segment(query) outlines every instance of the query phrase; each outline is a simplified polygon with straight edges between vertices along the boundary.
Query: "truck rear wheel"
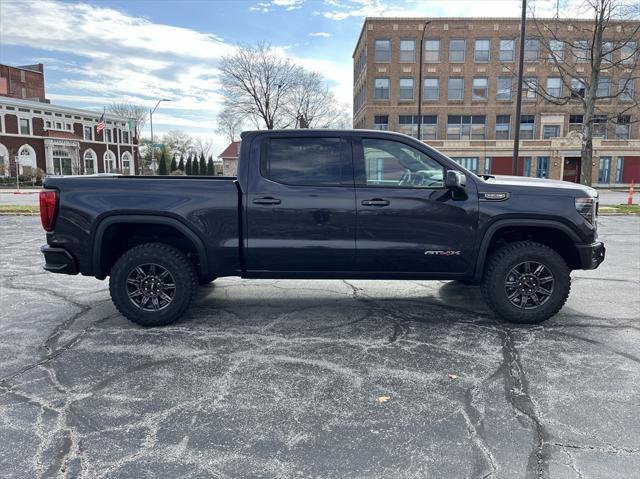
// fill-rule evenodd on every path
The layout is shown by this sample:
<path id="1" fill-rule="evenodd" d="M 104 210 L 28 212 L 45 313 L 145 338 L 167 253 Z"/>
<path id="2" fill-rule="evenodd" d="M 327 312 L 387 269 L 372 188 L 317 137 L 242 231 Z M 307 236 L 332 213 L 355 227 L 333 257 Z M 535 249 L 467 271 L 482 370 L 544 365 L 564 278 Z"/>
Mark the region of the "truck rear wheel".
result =
<path id="1" fill-rule="evenodd" d="M 496 251 L 489 259 L 485 271 L 481 288 L 484 299 L 498 316 L 512 323 L 540 323 L 553 316 L 562 308 L 568 297 L 570 290 L 570 271 L 565 261 L 557 252 L 545 245 L 531 241 L 523 241 L 510 244 Z"/>
<path id="2" fill-rule="evenodd" d="M 147 243 L 135 247 L 123 254 L 112 267 L 109 284 L 112 300 L 118 310 L 128 319 L 142 326 L 164 326 L 177 321 L 188 308 L 198 284 L 197 276 L 193 266 L 185 254 L 174 247 L 160 243 Z"/>

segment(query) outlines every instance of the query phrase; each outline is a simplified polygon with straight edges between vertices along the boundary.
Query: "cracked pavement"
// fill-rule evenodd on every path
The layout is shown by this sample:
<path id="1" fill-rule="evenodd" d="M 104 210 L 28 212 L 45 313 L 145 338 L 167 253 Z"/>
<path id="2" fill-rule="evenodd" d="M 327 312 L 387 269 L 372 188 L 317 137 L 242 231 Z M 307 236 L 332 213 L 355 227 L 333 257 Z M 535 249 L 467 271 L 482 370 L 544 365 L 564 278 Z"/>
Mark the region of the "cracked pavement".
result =
<path id="1" fill-rule="evenodd" d="M 640 217 L 601 217 L 600 233 L 607 246 L 607 261 L 596 271 L 574 271 L 571 297 L 560 314 L 540 326 L 515 326 L 496 321 L 482 302 L 478 288 L 445 281 L 292 281 L 221 279 L 201 289 L 191 309 L 178 324 L 159 329 L 143 329 L 126 321 L 111 304 L 106 281 L 43 272 L 39 247 L 45 240 L 37 217 L 1 217 L 0 226 L 3 247 L 0 253 L 0 475 L 5 478 L 62 477 L 112 478 L 127 477 L 237 477 L 552 478 L 636 478 L 640 464 Z M 382 395 L 391 396 L 387 403 L 375 400 Z"/>

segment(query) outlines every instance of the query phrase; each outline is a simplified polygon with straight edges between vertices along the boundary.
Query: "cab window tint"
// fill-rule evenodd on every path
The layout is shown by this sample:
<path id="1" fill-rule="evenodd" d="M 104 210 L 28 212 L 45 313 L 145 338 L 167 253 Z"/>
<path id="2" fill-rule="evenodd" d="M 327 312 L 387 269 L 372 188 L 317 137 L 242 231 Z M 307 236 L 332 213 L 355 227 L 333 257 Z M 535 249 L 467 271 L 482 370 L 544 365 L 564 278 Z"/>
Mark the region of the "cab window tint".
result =
<path id="1" fill-rule="evenodd" d="M 353 174 L 350 153 L 346 140 L 338 138 L 272 138 L 267 141 L 261 160 L 261 172 L 263 176 L 277 182 L 292 185 L 325 186 L 353 185 Z"/>
<path id="2" fill-rule="evenodd" d="M 439 188 L 444 186 L 444 169 L 440 164 L 423 153 L 399 142 L 379 139 L 362 139 L 364 153 L 366 182 L 367 186 L 403 187 L 414 188 Z"/>

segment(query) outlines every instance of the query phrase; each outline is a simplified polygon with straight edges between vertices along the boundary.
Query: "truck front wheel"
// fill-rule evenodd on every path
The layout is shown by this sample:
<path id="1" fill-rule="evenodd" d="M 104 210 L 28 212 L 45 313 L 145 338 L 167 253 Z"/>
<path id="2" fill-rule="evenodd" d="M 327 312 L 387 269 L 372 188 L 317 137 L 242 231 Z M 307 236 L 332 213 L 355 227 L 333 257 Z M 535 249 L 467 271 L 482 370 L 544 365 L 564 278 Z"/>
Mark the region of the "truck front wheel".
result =
<path id="1" fill-rule="evenodd" d="M 557 252 L 545 245 L 531 241 L 522 241 L 509 244 L 494 252 L 487 263 L 481 288 L 484 299 L 498 316 L 512 323 L 540 323 L 553 316 L 562 308 L 568 297 L 570 290 L 570 271 L 565 261 Z"/>
<path id="2" fill-rule="evenodd" d="M 147 243 L 132 248 L 122 255 L 112 267 L 109 285 L 112 300 L 118 310 L 128 319 L 142 326 L 164 326 L 177 321 L 189 306 L 198 284 L 197 276 L 193 266 L 185 254 L 176 248 L 162 243 Z"/>

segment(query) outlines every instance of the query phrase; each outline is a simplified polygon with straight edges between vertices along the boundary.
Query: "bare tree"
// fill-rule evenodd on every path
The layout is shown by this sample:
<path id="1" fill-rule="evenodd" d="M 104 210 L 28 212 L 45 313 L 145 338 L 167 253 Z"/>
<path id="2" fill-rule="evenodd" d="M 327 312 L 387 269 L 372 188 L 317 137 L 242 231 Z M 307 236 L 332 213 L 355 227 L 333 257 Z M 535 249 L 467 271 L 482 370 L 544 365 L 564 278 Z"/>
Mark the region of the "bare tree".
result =
<path id="1" fill-rule="evenodd" d="M 225 137 L 229 143 L 233 143 L 239 136 L 243 128 L 245 120 L 241 113 L 234 112 L 231 108 L 227 107 L 217 114 L 217 131 Z"/>
<path id="2" fill-rule="evenodd" d="M 638 111 L 639 106 L 637 90 L 639 86 L 640 24 L 638 20 L 638 3 L 626 0 L 583 0 L 580 8 L 591 15 L 591 20 L 569 22 L 575 39 L 570 46 L 572 59 L 558 52 L 567 52 L 566 38 L 559 32 L 567 30 L 567 21 L 546 20 L 533 18 L 535 36 L 539 40 L 547 61 L 553 65 L 562 86 L 552 87 L 535 82 L 526 82 L 525 87 L 552 104 L 558 105 L 579 104 L 583 117 L 581 136 L 581 184 L 592 185 L 593 138 L 595 130 L 609 124 L 626 124 L 629 120 L 627 112 Z M 611 85 L 615 79 L 617 84 Z"/>
<path id="3" fill-rule="evenodd" d="M 290 122 L 298 128 L 330 127 L 339 113 L 336 107 L 337 103 L 335 96 L 330 90 L 322 76 L 318 72 L 308 71 L 301 71 L 295 81 L 287 95 L 284 108 Z"/>
<path id="4" fill-rule="evenodd" d="M 198 137 L 193 138 L 192 144 L 194 148 L 198 154 L 203 154 L 207 158 L 210 154 L 213 143 L 213 139 L 209 137 Z"/>
<path id="5" fill-rule="evenodd" d="M 132 121 L 132 125 L 134 130 L 134 134 L 136 138 L 140 138 L 140 131 L 145 126 L 149 112 L 149 111 L 146 107 L 124 102 L 114 103 L 107 107 L 107 111 L 116 115 L 127 118 Z"/>
<path id="6" fill-rule="evenodd" d="M 179 154 L 182 156 L 186 155 L 188 151 L 194 147 L 194 139 L 186 132 L 179 130 L 171 130 L 162 137 L 162 143 L 169 149 L 172 154 Z"/>
<path id="7" fill-rule="evenodd" d="M 279 55 L 276 50 L 266 43 L 260 42 L 254 46 L 246 45 L 238 46 L 236 52 L 222 58 L 220 64 L 222 92 L 224 96 L 224 106 L 244 118 L 248 118 L 255 123 L 257 127 L 272 129 L 277 127 L 288 126 L 283 120 L 282 110 L 284 105 L 284 100 L 294 85 L 301 69 L 290 60 Z"/>

